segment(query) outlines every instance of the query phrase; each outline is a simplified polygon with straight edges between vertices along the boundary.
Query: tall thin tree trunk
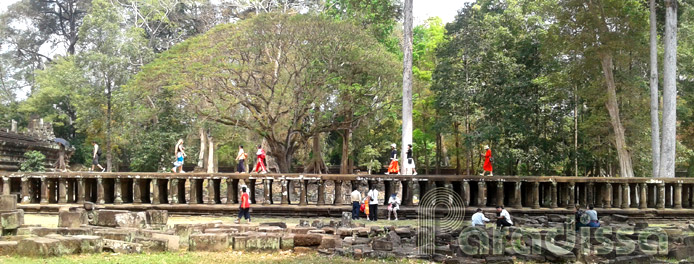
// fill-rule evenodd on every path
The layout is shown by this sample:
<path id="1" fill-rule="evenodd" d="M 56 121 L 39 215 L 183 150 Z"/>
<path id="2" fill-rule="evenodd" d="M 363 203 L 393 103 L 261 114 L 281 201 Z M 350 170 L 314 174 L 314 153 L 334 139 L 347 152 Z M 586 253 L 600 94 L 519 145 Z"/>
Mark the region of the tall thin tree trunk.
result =
<path id="1" fill-rule="evenodd" d="M 436 137 L 436 156 L 435 160 L 436 164 L 435 169 L 435 173 L 438 175 L 440 175 L 441 163 L 441 155 L 442 143 L 441 136 L 440 132 L 437 132 Z"/>
<path id="2" fill-rule="evenodd" d="M 662 130 L 661 153 L 659 176 L 666 178 L 675 178 L 675 173 L 676 130 L 676 98 L 677 94 L 676 83 L 677 79 L 676 72 L 677 68 L 676 64 L 677 48 L 677 0 L 665 0 L 666 16 L 665 22 L 664 45 L 663 106 L 663 121 Z"/>
<path id="3" fill-rule="evenodd" d="M 652 142 L 651 141 L 652 153 L 652 177 L 659 177 L 660 163 L 660 157 L 659 106 L 658 79 L 658 59 L 657 42 L 656 19 L 656 11 L 655 0 L 650 0 L 650 78 L 650 106 L 651 126 L 652 132 L 651 136 Z"/>
<path id="4" fill-rule="evenodd" d="M 578 177 L 578 156 L 577 158 L 578 151 L 577 153 L 578 145 L 578 107 L 577 92 L 577 88 L 578 87 L 574 86 L 574 176 Z"/>
<path id="5" fill-rule="evenodd" d="M 201 169 L 205 169 L 205 156 L 207 144 L 207 137 L 203 127 L 199 127 L 200 145 L 200 150 L 198 158 L 197 167 Z"/>
<path id="6" fill-rule="evenodd" d="M 342 153 L 340 170 L 340 174 L 349 174 L 351 173 L 349 163 L 349 147 L 351 135 L 351 129 L 345 129 L 342 134 L 343 141 L 342 148 Z"/>
<path id="7" fill-rule="evenodd" d="M 610 118 L 610 122 L 614 131 L 615 143 L 620 164 L 620 177 L 634 177 L 631 157 L 626 142 L 625 131 L 621 121 L 617 99 L 616 90 L 616 86 L 613 73 L 613 59 L 611 54 L 607 53 L 601 53 L 601 62 L 607 89 L 607 100 L 606 105 Z"/>
<path id="8" fill-rule="evenodd" d="M 111 123 L 112 117 L 112 88 L 111 81 L 107 79 L 107 118 L 106 123 L 107 129 L 106 146 L 107 168 L 107 172 L 113 172 L 112 163 L 112 153 L 111 149 L 112 149 L 111 145 L 112 145 L 111 139 L 112 131 Z"/>
<path id="9" fill-rule="evenodd" d="M 403 58 L 403 78 L 402 125 L 402 132 L 401 155 L 407 152 L 407 144 L 412 144 L 412 133 L 413 129 L 412 112 L 412 70 L 413 56 L 412 52 L 413 24 L 413 0 L 404 0 L 404 21 Z"/>
<path id="10" fill-rule="evenodd" d="M 212 136 L 208 136 L 208 142 L 209 148 L 208 146 L 207 166 L 207 173 L 216 173 L 215 169 L 214 152 L 214 141 Z"/>
<path id="11" fill-rule="evenodd" d="M 455 141 L 455 145 L 456 151 L 455 149 L 456 161 L 456 175 L 460 175 L 461 171 L 460 162 L 460 154 L 459 156 L 460 148 L 460 140 L 459 129 L 460 123 L 455 121 L 454 125 Z"/>

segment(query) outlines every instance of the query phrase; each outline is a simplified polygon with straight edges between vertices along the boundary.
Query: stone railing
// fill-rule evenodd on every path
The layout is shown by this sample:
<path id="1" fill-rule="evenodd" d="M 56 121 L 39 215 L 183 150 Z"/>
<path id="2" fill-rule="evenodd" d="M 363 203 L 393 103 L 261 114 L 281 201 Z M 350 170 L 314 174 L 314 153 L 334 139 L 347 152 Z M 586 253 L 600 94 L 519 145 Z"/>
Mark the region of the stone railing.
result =
<path id="1" fill-rule="evenodd" d="M 402 206 L 415 206 L 414 196 L 420 197 L 429 190 L 438 187 L 448 188 L 459 194 L 467 207 L 490 207 L 500 205 L 513 208 L 532 209 L 572 208 L 577 205 L 594 204 L 596 208 L 611 209 L 694 209 L 694 178 L 677 178 L 663 179 L 641 178 L 500 176 L 488 177 L 468 176 L 420 175 L 415 176 L 393 175 L 236 174 L 170 173 L 92 173 L 82 172 L 60 173 L 33 173 L 7 172 L 0 174 L 3 194 L 17 194 L 20 204 L 55 204 L 93 202 L 97 204 L 151 204 L 155 205 L 176 204 L 202 205 L 215 204 L 238 204 L 240 181 L 255 188 L 250 188 L 251 201 L 256 202 L 256 192 L 262 192 L 259 204 L 304 205 L 341 205 L 349 203 L 350 187 L 337 188 L 326 194 L 326 183 L 333 181 L 336 186 L 358 186 L 365 183 L 370 187 L 376 185 L 386 198 L 396 191 L 402 199 Z M 309 184 L 316 185 L 317 195 L 308 195 Z M 291 191 L 294 187 L 300 190 L 295 194 Z M 326 196 L 335 197 L 326 201 Z"/>

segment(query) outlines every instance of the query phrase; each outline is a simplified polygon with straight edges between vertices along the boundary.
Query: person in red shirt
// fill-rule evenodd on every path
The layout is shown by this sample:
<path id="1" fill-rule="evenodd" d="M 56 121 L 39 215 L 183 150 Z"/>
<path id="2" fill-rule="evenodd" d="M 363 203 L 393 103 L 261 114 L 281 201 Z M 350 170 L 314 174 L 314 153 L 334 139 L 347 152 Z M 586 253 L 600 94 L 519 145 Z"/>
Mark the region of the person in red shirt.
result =
<path id="1" fill-rule="evenodd" d="M 250 206 L 249 195 L 247 192 L 247 188 L 244 186 L 242 186 L 242 189 L 239 213 L 238 216 L 238 220 L 237 218 L 236 223 L 240 222 L 242 216 L 246 219 L 249 224 L 251 222 L 250 213 Z"/>
<path id="2" fill-rule="evenodd" d="M 489 176 L 493 176 L 493 169 L 492 164 L 493 160 L 491 151 L 488 145 L 486 145 L 485 148 L 486 152 L 484 155 L 484 159 L 485 159 L 483 167 L 484 172 L 480 175 L 483 176 L 488 172 L 489 172 Z"/>
<path id="3" fill-rule="evenodd" d="M 267 173 L 267 171 L 265 165 L 265 160 L 266 156 L 265 152 L 262 148 L 261 145 L 258 145 L 257 150 L 257 163 L 255 168 L 255 172 L 259 172 L 260 169 L 260 173 Z"/>

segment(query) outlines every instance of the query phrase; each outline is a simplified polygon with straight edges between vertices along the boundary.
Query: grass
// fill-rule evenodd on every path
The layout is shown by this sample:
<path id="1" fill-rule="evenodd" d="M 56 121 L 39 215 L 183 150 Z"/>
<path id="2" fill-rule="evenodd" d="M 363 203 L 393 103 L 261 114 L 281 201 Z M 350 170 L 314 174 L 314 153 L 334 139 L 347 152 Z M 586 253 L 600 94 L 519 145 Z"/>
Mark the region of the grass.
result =
<path id="1" fill-rule="evenodd" d="M 352 263 L 427 263 L 421 260 L 401 259 L 396 259 L 380 260 L 372 259 L 356 260 L 345 257 L 320 255 L 316 253 L 306 254 L 295 254 L 288 251 L 269 253 L 231 251 L 227 252 L 188 252 L 166 253 L 140 254 L 117 254 L 109 253 L 82 255 L 75 255 L 47 258 L 10 257 L 0 258 L 0 263 L 16 264 L 33 263 L 58 264 L 67 263 L 99 264 L 108 263 L 125 263 L 129 264 L 162 263 L 170 264 L 187 263 L 261 263 L 311 264 L 316 263 L 347 264 Z"/>

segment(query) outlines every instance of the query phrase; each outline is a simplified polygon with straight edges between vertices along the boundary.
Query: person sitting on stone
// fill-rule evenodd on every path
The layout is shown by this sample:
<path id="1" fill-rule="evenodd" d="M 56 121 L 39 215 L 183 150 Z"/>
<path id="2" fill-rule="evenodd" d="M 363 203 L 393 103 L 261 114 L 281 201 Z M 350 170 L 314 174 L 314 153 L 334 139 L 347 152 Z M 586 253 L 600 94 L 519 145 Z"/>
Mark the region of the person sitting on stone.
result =
<path id="1" fill-rule="evenodd" d="M 474 227 L 479 226 L 484 227 L 486 223 L 490 221 L 490 219 L 486 218 L 481 208 L 477 208 L 476 211 L 476 213 L 472 215 L 471 222 L 471 226 Z"/>
<path id="2" fill-rule="evenodd" d="M 497 222 L 496 220 L 497 227 L 502 228 L 506 226 L 513 226 L 513 221 L 512 223 L 511 217 L 507 210 L 502 206 L 497 206 L 496 208 L 498 216 L 497 217 Z"/>
<path id="3" fill-rule="evenodd" d="M 400 202 L 398 198 L 397 197 L 397 193 L 393 193 L 390 197 L 388 201 L 388 220 L 391 220 L 390 215 L 391 217 L 391 212 L 394 216 L 394 220 L 397 221 L 398 219 L 397 212 L 399 209 L 399 204 Z"/>
<path id="4" fill-rule="evenodd" d="M 577 205 L 574 209 L 575 219 L 574 218 L 575 230 L 578 231 L 579 231 L 581 227 L 583 227 L 587 226 L 587 223 L 583 220 L 586 218 L 585 215 L 585 211 L 581 210 Z"/>
<path id="5" fill-rule="evenodd" d="M 595 228 L 600 227 L 600 223 L 599 223 L 597 211 L 594 210 L 594 207 L 591 203 L 589 206 L 589 210 L 586 210 L 585 213 L 589 218 L 588 226 L 591 227 Z"/>

